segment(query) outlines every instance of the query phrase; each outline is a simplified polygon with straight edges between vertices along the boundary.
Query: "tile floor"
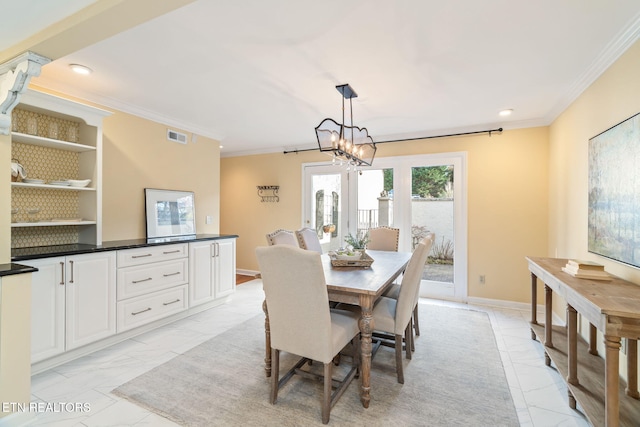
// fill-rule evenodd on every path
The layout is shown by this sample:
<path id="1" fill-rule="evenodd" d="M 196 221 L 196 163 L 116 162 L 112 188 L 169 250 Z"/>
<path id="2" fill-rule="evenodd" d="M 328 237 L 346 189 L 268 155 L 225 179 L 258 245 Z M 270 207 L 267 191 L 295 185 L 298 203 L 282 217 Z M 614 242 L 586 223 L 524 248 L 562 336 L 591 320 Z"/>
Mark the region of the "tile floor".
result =
<path id="1" fill-rule="evenodd" d="M 192 316 L 36 375 L 32 379 L 32 400 L 36 402 L 68 402 L 89 403 L 90 412 L 41 412 L 28 424 L 35 426 L 176 426 L 169 421 L 111 394 L 111 390 L 222 332 L 260 313 L 263 296 L 261 281 L 257 280 L 240 285 L 229 303 Z M 585 417 L 568 407 L 566 389 L 561 378 L 555 370 L 544 365 L 542 349 L 538 343 L 531 340 L 528 325 L 529 313 L 521 310 L 469 305 L 440 301 L 421 299 L 420 304 L 439 304 L 485 311 L 490 316 L 521 425 L 530 427 L 569 426 L 590 426 Z"/>

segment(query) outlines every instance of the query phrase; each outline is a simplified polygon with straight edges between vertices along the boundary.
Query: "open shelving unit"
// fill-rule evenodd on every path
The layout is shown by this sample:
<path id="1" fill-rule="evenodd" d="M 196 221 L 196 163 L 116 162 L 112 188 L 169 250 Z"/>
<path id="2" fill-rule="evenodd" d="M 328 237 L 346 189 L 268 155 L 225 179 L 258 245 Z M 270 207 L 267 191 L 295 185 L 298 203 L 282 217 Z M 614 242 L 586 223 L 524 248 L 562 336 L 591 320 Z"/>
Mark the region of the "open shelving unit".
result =
<path id="1" fill-rule="evenodd" d="M 14 125 L 11 137 L 12 143 L 12 156 L 20 161 L 27 171 L 27 178 L 43 179 L 45 183 L 40 184 L 20 182 L 11 182 L 12 193 L 11 206 L 18 211 L 12 215 L 12 247 L 36 246 L 75 243 L 100 244 L 102 231 L 102 121 L 110 112 L 48 94 L 29 90 L 22 96 L 21 101 L 14 112 Z M 86 187 L 54 185 L 49 182 L 63 179 L 91 179 L 90 184 Z M 26 211 L 37 207 L 42 213 L 33 218 L 28 217 Z M 27 122 L 38 124 L 30 129 Z"/>

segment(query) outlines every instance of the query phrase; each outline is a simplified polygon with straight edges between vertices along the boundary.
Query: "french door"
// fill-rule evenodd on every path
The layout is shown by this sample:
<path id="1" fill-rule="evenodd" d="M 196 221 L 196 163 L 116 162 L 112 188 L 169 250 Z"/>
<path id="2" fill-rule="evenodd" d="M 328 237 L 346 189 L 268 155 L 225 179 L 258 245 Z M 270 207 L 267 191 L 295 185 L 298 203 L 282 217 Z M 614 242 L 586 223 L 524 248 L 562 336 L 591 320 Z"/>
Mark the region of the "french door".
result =
<path id="1" fill-rule="evenodd" d="M 399 251 L 412 251 L 421 238 L 429 232 L 433 232 L 437 235 L 422 277 L 420 296 L 466 301 L 467 294 L 467 224 L 466 201 L 466 153 L 442 153 L 444 154 L 377 158 L 373 166 L 356 171 L 328 163 L 304 165 L 303 206 L 303 225 L 317 230 L 324 252 L 344 246 L 344 236 L 349 233 L 365 232 L 370 228 L 386 225 L 400 229 Z"/>

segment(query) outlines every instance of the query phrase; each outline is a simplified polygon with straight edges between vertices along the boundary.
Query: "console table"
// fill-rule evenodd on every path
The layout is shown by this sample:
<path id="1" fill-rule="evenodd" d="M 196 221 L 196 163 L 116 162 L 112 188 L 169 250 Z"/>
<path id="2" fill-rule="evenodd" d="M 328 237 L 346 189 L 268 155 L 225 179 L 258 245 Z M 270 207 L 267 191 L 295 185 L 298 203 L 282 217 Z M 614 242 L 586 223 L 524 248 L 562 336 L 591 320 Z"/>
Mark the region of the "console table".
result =
<path id="1" fill-rule="evenodd" d="M 537 339 L 544 345 L 546 366 L 553 361 L 560 373 L 566 378 L 570 405 L 574 410 L 578 401 L 589 421 L 595 426 L 637 426 L 640 421 L 640 406 L 637 377 L 637 340 L 640 336 L 640 286 L 613 276 L 611 281 L 599 281 L 576 278 L 560 270 L 569 260 L 552 258 L 526 257 L 531 275 L 532 301 L 531 323 L 532 339 Z M 552 298 L 553 292 L 563 297 L 567 304 L 567 327 L 552 326 Z M 628 383 L 625 388 L 619 378 L 619 353 L 621 346 L 621 338 L 626 338 Z M 538 278 L 545 284 L 545 320 L 543 324 L 537 321 L 537 282 Z M 577 313 L 590 322 L 589 343 L 578 336 Z M 596 343 L 597 329 L 604 333 L 605 359 L 598 357 Z"/>

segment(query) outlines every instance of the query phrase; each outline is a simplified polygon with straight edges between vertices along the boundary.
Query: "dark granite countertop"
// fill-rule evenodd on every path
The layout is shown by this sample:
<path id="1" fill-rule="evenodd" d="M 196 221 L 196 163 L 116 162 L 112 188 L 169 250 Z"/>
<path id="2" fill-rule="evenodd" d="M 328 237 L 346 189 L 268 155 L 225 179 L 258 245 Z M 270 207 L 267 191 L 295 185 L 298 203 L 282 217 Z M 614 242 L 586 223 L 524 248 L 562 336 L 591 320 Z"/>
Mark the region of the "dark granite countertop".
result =
<path id="1" fill-rule="evenodd" d="M 16 261 L 65 256 L 116 250 L 172 244 L 184 242 L 191 242 L 222 239 L 229 238 L 237 238 L 237 235 L 203 234 L 196 235 L 172 237 L 148 239 L 136 239 L 112 241 L 105 241 L 101 245 L 81 244 L 72 244 L 17 248 L 11 248 L 11 261 Z"/>
<path id="2" fill-rule="evenodd" d="M 38 271 L 38 269 L 33 267 L 18 264 L 14 263 L 8 263 L 6 264 L 0 264 L 0 277 L 15 275 L 20 274 L 29 273 Z"/>

